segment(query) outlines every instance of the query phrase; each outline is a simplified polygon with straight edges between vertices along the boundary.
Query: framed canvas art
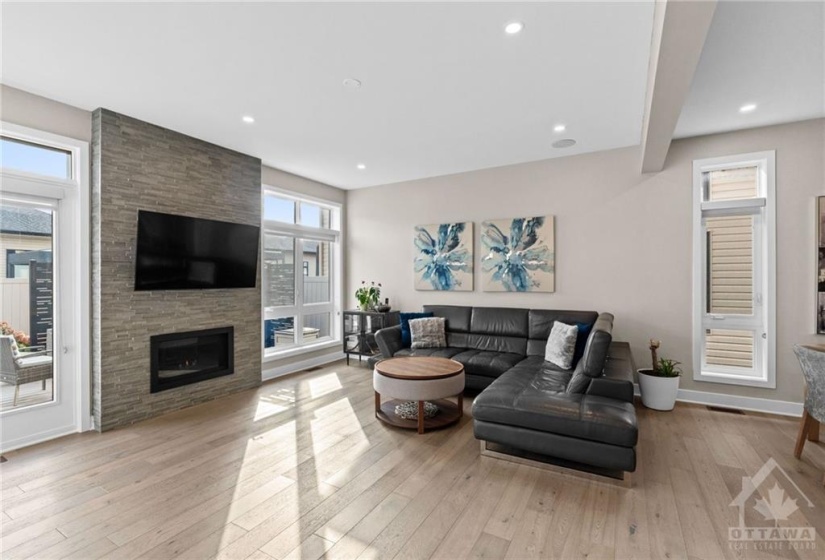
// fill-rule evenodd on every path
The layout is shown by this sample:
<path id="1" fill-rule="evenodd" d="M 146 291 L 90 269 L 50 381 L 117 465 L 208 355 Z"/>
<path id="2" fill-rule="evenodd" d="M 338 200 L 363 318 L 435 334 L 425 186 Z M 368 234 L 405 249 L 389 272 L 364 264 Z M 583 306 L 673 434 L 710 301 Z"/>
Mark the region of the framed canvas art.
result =
<path id="1" fill-rule="evenodd" d="M 554 216 L 549 216 L 488 220 L 481 223 L 481 246 L 482 250 L 481 271 L 482 286 L 484 291 L 493 292 L 555 292 L 555 257 Z"/>
<path id="2" fill-rule="evenodd" d="M 416 290 L 435 291 L 473 291 L 473 222 L 460 222 L 458 223 L 435 224 L 416 226 L 414 239 L 415 253 L 414 263 L 415 285 Z"/>

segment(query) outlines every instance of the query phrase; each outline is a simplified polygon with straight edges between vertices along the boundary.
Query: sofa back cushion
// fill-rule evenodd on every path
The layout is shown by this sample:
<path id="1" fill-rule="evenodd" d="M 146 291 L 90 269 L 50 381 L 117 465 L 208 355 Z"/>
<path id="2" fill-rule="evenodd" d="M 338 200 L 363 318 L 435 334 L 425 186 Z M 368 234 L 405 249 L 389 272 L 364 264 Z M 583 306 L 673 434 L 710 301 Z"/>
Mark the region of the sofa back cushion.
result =
<path id="1" fill-rule="evenodd" d="M 474 334 L 515 337 L 527 339 L 528 335 L 528 318 L 529 310 L 525 309 L 486 307 L 475 307 L 472 311 L 470 332 Z"/>
<path id="2" fill-rule="evenodd" d="M 442 317 L 446 319 L 446 330 L 451 333 L 466 333 L 470 332 L 470 320 L 473 308 L 468 306 L 434 305 L 425 305 L 423 308 L 424 312 L 432 313 L 432 316 L 438 317 Z"/>
<path id="3" fill-rule="evenodd" d="M 526 355 L 531 356 L 544 356 L 546 344 L 554 323 L 557 321 L 571 325 L 582 323 L 592 325 L 598 319 L 598 313 L 593 311 L 547 310 L 530 310 L 528 314 L 528 339 Z M 578 361 L 574 358 L 574 365 Z"/>
<path id="4" fill-rule="evenodd" d="M 583 366 L 580 370 L 588 377 L 593 378 L 601 376 L 605 365 L 609 348 L 612 341 L 612 331 L 614 316 L 609 313 L 602 313 L 594 324 L 589 337 L 585 346 L 584 353 L 581 359 Z"/>
<path id="5" fill-rule="evenodd" d="M 527 346 L 528 322 L 528 310 L 507 308 L 434 305 L 426 305 L 423 309 L 427 312 L 432 312 L 434 316 L 446 318 L 447 341 L 448 347 L 474 349 L 482 351 L 514 353 L 525 355 Z"/>
<path id="6" fill-rule="evenodd" d="M 589 376 L 597 376 L 601 374 L 607 354 L 607 349 L 612 339 L 612 328 L 613 316 L 609 314 L 600 315 L 594 311 L 546 310 L 533 310 L 513 308 L 436 305 L 424 305 L 424 311 L 446 319 L 447 347 L 476 349 L 482 351 L 515 353 L 530 356 L 544 356 L 547 339 L 555 321 L 571 324 L 588 324 L 593 325 L 584 348 L 583 360 L 587 357 L 586 368 Z"/>

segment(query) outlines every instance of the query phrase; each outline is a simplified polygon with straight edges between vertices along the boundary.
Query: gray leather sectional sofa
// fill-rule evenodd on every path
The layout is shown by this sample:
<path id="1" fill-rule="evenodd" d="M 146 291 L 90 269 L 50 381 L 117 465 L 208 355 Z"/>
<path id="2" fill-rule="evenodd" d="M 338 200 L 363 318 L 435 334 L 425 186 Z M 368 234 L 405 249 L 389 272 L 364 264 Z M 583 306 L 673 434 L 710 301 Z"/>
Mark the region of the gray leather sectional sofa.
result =
<path id="1" fill-rule="evenodd" d="M 483 391 L 476 396 L 472 410 L 475 434 L 478 439 L 524 451 L 612 471 L 634 471 L 636 464 L 635 447 L 639 436 L 633 399 L 633 365 L 628 344 L 612 341 L 613 315 L 587 311 L 541 310 L 456 306 L 425 306 L 423 310 L 446 319 L 447 348 L 416 349 L 402 348 L 400 325 L 382 330 L 375 335 L 383 358 L 398 356 L 435 356 L 453 359 L 464 364 L 467 388 Z M 571 370 L 564 370 L 544 360 L 546 342 L 555 320 L 570 324 L 593 324 L 582 353 Z"/>

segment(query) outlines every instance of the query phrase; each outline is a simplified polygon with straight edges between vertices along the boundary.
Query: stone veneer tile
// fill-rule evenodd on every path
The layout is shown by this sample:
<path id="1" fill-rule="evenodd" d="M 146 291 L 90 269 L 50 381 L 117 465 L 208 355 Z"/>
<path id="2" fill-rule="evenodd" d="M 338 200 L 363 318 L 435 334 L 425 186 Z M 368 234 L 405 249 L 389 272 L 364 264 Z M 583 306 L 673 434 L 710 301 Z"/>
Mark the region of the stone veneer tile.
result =
<path id="1" fill-rule="evenodd" d="M 260 225 L 261 160 L 103 109 L 93 112 L 92 169 L 93 413 L 96 429 L 103 431 L 254 387 L 261 383 L 261 317 L 260 262 L 256 289 L 134 292 L 134 255 L 137 227 L 137 211 L 141 209 L 255 225 Z M 150 393 L 149 337 L 156 334 L 229 326 L 234 326 L 235 374 L 153 394 Z"/>

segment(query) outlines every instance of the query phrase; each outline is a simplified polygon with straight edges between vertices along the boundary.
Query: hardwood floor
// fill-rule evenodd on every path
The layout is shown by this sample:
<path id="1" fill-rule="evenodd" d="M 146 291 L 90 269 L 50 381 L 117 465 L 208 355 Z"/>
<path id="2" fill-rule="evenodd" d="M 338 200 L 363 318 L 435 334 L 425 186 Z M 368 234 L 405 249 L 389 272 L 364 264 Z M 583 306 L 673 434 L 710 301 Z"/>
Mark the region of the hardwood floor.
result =
<path id="1" fill-rule="evenodd" d="M 820 484 L 825 466 L 825 444 L 808 442 L 800 461 L 792 457 L 799 420 L 751 413 L 733 414 L 680 403 L 672 413 L 656 413 L 638 406 L 641 436 L 638 467 L 631 490 L 575 478 L 536 468 L 480 456 L 469 415 L 472 399 L 465 399 L 466 416 L 456 426 L 421 436 L 386 426 L 375 419 L 370 370 L 340 363 L 266 384 L 260 388 L 104 434 L 80 434 L 7 454 L 8 462 L 0 464 L 2 499 L 0 554 L 5 560 L 24 558 L 129 559 L 205 558 L 270 560 L 286 558 L 403 559 L 446 558 L 571 558 L 822 559 L 825 549 L 825 489 Z M 730 506 L 742 488 L 743 477 L 755 475 L 770 457 L 786 472 L 799 491 L 775 469 L 760 486 L 743 514 L 746 526 L 767 525 L 753 505 L 761 497 L 790 517 L 783 525 L 814 528 L 816 549 L 751 543 L 744 549 L 731 546 L 727 528 L 738 526 L 738 508 Z M 777 482 L 796 503 L 772 500 L 770 491 Z"/>

